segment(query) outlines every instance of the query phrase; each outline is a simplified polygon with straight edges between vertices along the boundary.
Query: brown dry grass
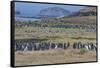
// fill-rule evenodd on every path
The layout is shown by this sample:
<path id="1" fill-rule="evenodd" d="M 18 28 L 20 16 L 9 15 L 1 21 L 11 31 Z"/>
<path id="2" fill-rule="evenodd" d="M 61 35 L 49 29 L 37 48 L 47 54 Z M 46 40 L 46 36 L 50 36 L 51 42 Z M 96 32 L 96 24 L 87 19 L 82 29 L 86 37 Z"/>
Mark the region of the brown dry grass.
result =
<path id="1" fill-rule="evenodd" d="M 55 50 L 41 51 L 37 51 L 27 52 L 29 51 L 25 52 L 15 52 L 15 63 L 17 66 L 24 65 L 34 65 L 49 64 L 64 63 L 79 62 L 95 61 L 96 61 L 96 53 L 93 51 L 88 51 L 83 54 L 80 54 L 80 50 L 75 49 L 77 50 L 69 49 L 67 50 L 57 49 Z"/>
<path id="2" fill-rule="evenodd" d="M 78 17 L 74 17 L 64 18 L 64 20 L 74 24 L 78 23 L 79 24 L 87 24 L 96 23 L 96 16 L 76 16 Z"/>

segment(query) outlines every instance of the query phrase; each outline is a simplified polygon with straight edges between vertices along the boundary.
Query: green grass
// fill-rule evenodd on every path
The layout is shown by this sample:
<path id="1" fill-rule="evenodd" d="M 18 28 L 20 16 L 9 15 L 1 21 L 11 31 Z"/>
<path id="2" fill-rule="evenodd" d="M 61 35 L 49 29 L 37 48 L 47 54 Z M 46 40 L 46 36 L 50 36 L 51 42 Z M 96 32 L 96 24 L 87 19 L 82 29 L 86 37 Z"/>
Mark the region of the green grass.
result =
<path id="1" fill-rule="evenodd" d="M 83 48 L 84 49 L 80 49 L 79 54 L 83 55 L 88 52 L 87 50 Z"/>
<path id="2" fill-rule="evenodd" d="M 96 40 L 96 38 L 92 38 L 82 37 L 70 37 L 73 39 L 85 39 L 92 40 Z"/>

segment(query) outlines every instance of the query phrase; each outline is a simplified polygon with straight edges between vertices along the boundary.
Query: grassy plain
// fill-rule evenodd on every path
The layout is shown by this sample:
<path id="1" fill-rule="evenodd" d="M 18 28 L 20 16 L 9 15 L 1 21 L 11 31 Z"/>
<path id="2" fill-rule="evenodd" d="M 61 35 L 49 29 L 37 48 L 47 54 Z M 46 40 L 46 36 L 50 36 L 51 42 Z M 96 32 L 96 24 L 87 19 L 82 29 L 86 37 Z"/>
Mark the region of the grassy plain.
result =
<path id="1" fill-rule="evenodd" d="M 21 28 L 16 28 L 16 33 L 15 31 L 16 37 L 14 38 L 19 39 L 33 39 L 34 41 L 34 39 L 39 41 L 40 39 L 40 41 L 49 42 L 69 42 L 67 41 L 74 42 L 80 41 L 83 42 L 96 42 L 96 33 L 94 32 L 86 32 L 87 29 L 76 29 L 66 28 L 68 29 L 64 28 L 54 28 L 44 27 L 46 28 L 42 27 L 25 27 Z"/>
<path id="2" fill-rule="evenodd" d="M 35 51 L 27 52 L 29 51 L 25 52 L 16 52 L 15 55 L 15 65 L 19 66 L 22 65 L 20 66 L 27 65 L 37 65 L 46 64 L 50 64 L 65 63 L 80 62 L 97 61 L 96 60 L 96 53 L 93 51 L 88 51 L 84 53 L 81 53 L 81 50 L 77 50 L 69 49 L 65 50 L 59 49 L 55 49 L 57 50 L 53 50 L 41 51 Z"/>
<path id="3" fill-rule="evenodd" d="M 79 42 L 79 41 L 83 43 L 91 42 L 96 43 L 96 31 L 93 30 L 95 29 L 92 29 L 88 28 L 90 29 L 84 28 L 84 29 L 80 26 L 80 28 L 63 28 L 47 27 L 41 27 L 35 26 L 32 26 L 28 27 L 15 27 L 15 40 L 33 40 L 33 41 L 35 40 L 39 42 L 53 42 L 57 43 L 60 42 L 65 43 L 70 42 L 71 46 L 73 43 L 74 42 Z M 84 50 L 82 51 L 81 49 L 77 50 L 73 49 L 70 47 L 70 48 L 66 50 L 60 49 L 51 50 L 43 51 L 33 51 L 29 52 L 27 51 L 21 52 L 19 51 L 15 52 L 15 63 L 17 66 L 28 65 L 34 65 L 47 64 L 64 63 L 79 62 L 96 61 L 96 52 L 94 51 L 84 51 Z M 60 19 L 64 21 L 62 23 L 60 20 L 60 24 L 58 20 L 56 20 L 59 24 L 56 23 L 50 24 L 50 22 L 45 22 L 43 23 L 45 24 L 49 24 L 49 26 L 54 25 L 69 25 L 70 22 L 72 26 L 73 25 L 80 25 L 88 26 L 86 25 L 90 26 L 94 24 L 96 25 L 96 17 L 92 17 L 88 16 L 90 17 L 84 17 L 68 18 L 67 18 Z M 40 24 L 44 22 L 39 22 L 39 23 Z M 54 23 L 55 21 L 55 20 L 53 21 Z M 95 28 L 97 27 L 95 26 L 94 26 Z"/>

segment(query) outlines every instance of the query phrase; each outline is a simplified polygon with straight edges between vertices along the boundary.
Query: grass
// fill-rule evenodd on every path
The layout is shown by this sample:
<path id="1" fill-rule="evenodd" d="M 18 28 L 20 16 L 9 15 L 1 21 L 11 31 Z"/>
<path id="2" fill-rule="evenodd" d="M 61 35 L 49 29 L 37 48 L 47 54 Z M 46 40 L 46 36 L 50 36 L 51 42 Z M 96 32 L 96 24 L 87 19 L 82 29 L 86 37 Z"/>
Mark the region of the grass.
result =
<path id="1" fill-rule="evenodd" d="M 27 52 L 29 51 L 25 52 L 16 52 L 15 55 L 15 64 L 18 65 L 36 65 L 45 64 L 49 64 L 64 63 L 79 62 L 96 61 L 96 54 L 94 52 L 81 50 L 74 50 L 70 49 L 66 50 L 57 49 L 55 50 L 41 51 L 37 51 Z"/>
<path id="2" fill-rule="evenodd" d="M 92 38 L 82 37 L 70 37 L 73 39 L 85 39 L 92 40 L 96 40 L 96 38 Z"/>
<path id="3" fill-rule="evenodd" d="M 69 18 L 71 17 L 66 18 L 66 17 L 62 19 L 71 23 L 75 22 L 74 23 L 74 24 L 78 24 L 76 23 L 81 24 L 79 23 L 83 24 L 87 24 L 96 23 L 96 16 L 76 16 L 78 17 L 73 17 Z"/>
<path id="4" fill-rule="evenodd" d="M 79 54 L 83 55 L 88 52 L 87 51 L 86 49 L 80 49 L 80 50 Z"/>
<path id="5" fill-rule="evenodd" d="M 94 32 L 86 32 L 85 29 L 76 29 L 66 28 L 68 29 L 64 28 L 53 28 L 45 27 L 47 28 L 37 27 L 26 27 L 28 28 L 25 27 L 23 28 L 19 28 L 17 29 L 16 27 L 15 32 L 15 39 L 18 40 L 22 39 L 25 40 L 23 39 L 33 40 L 34 42 L 34 40 L 38 41 L 51 42 L 66 42 L 70 41 L 73 42 L 77 41 L 88 42 L 96 42 L 96 33 Z M 26 32 L 29 31 L 31 32 Z"/>
<path id="6" fill-rule="evenodd" d="M 93 32 L 92 29 L 73 28 L 60 28 L 44 27 L 31 26 L 29 27 L 15 27 L 15 39 L 16 41 L 20 40 L 25 41 L 29 41 L 46 42 L 52 42 L 59 43 L 59 42 L 63 43 L 63 42 L 65 43 L 70 42 L 70 45 L 72 45 L 74 41 L 75 42 L 81 41 L 83 43 L 91 42 L 96 43 L 96 32 Z M 96 53 L 93 51 L 88 51 L 84 49 L 74 49 L 70 48 L 66 50 L 58 49 L 52 50 L 52 49 L 45 51 L 32 51 L 30 52 L 26 51 L 22 52 L 18 51 L 20 52 L 15 52 L 15 65 L 19 66 L 22 65 L 32 65 L 47 64 L 64 63 L 79 62 L 96 61 Z M 89 25 L 90 27 L 91 23 L 97 24 L 96 23 L 96 18 L 94 15 L 93 17 L 89 16 L 88 18 L 88 16 L 86 17 L 67 18 L 63 18 L 61 19 L 65 21 L 63 22 L 59 22 L 60 19 L 55 22 L 56 23 L 52 22 L 46 22 L 48 23 L 44 22 L 39 23 L 37 24 L 45 23 L 43 24 L 48 24 L 49 26 L 62 25 L 82 25 L 86 26 Z M 26 24 L 29 24 L 27 21 Z M 30 23 L 33 25 L 33 22 Z M 90 32 L 88 31 L 86 30 L 90 30 Z M 20 21 L 19 25 L 21 23 Z M 23 24 L 25 24 L 24 22 Z"/>

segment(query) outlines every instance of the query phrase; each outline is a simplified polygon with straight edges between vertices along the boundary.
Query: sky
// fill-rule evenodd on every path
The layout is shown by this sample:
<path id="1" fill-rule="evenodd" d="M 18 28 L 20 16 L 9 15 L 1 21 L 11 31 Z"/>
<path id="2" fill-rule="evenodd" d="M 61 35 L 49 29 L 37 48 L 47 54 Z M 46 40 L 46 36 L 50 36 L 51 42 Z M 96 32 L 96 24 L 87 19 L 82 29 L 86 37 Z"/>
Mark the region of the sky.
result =
<path id="1" fill-rule="evenodd" d="M 64 8 L 64 9 L 69 11 L 72 12 L 77 11 L 81 8 L 85 6 L 76 6 L 68 5 L 64 5 L 50 4 L 37 3 L 33 3 L 19 2 L 15 2 L 15 11 L 20 11 L 21 13 L 21 14 L 25 15 L 29 15 L 34 16 L 39 14 L 40 10 L 41 10 L 51 7 L 57 7 Z"/>

